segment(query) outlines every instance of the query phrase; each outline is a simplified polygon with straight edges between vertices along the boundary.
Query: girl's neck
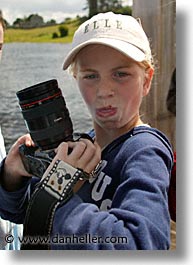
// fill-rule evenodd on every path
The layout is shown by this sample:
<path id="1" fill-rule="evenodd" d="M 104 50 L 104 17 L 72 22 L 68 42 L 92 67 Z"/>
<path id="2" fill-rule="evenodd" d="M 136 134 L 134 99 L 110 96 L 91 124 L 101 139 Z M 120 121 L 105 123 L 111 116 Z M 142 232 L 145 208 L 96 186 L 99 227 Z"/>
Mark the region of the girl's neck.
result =
<path id="1" fill-rule="evenodd" d="M 131 122 L 125 126 L 117 129 L 118 128 L 110 128 L 112 129 L 107 128 L 103 128 L 99 126 L 99 125 L 95 123 L 94 126 L 95 132 L 96 134 L 96 138 L 97 142 L 102 149 L 104 148 L 114 140 L 120 136 L 126 133 L 135 127 L 143 124 L 143 123 L 140 118 L 137 121 Z"/>

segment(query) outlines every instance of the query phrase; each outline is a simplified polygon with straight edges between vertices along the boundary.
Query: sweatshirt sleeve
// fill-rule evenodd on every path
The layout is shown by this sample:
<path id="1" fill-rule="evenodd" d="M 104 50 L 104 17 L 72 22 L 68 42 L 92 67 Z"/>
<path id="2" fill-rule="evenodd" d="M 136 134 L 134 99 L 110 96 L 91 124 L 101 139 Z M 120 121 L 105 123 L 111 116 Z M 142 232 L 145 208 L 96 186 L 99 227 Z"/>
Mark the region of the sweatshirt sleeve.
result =
<path id="1" fill-rule="evenodd" d="M 26 210 L 28 202 L 30 198 L 32 190 L 34 190 L 35 185 L 37 182 L 37 178 L 31 178 L 33 179 L 26 178 L 23 183 L 23 187 L 18 190 L 13 192 L 10 192 L 6 191 L 0 184 L 0 215 L 3 219 L 8 220 L 17 224 L 22 224 L 24 220 Z M 4 164 L 4 160 L 3 160 L 0 165 L 0 176 L 1 176 Z"/>
<path id="2" fill-rule="evenodd" d="M 28 197 L 29 191 L 29 185 L 27 184 L 19 190 L 15 192 L 8 192 L 1 187 L 3 186 L 0 186 L 0 195 L 1 199 L 0 208 L 0 215 L 3 219 L 8 220 L 15 223 L 19 224 L 23 223 L 26 208 L 25 207 L 25 203 Z"/>
<path id="3" fill-rule="evenodd" d="M 52 249 L 82 249 L 99 250 L 103 249 L 116 250 L 122 249 L 135 250 L 139 250 L 168 249 L 170 242 L 170 220 L 168 208 L 168 199 L 167 194 L 169 183 L 169 176 L 172 163 L 171 153 L 168 148 L 153 136 L 150 138 L 147 134 L 142 141 L 140 136 L 134 137 L 130 144 L 125 144 L 122 148 L 119 160 L 124 159 L 124 163 L 120 171 L 121 180 L 113 198 L 112 205 L 109 211 L 100 211 L 96 205 L 88 203 L 84 203 L 76 193 L 66 204 L 57 209 L 54 221 L 52 235 L 62 235 L 67 238 L 70 237 L 73 242 L 62 244 L 53 244 Z"/>

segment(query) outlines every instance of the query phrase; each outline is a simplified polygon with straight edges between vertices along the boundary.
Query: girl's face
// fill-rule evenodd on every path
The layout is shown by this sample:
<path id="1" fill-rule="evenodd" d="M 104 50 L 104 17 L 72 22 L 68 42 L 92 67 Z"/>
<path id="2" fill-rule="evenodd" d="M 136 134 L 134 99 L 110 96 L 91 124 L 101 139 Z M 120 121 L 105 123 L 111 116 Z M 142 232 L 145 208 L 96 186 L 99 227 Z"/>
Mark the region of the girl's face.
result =
<path id="1" fill-rule="evenodd" d="M 145 73 L 145 70 L 132 60 L 122 54 L 114 49 L 103 45 L 90 45 L 86 47 L 78 54 L 76 62 L 76 68 L 75 78 L 76 78 L 82 95 L 93 118 L 95 125 L 97 125 L 104 129 L 122 129 L 126 131 L 133 125 L 136 125 L 139 121 L 139 110 L 143 96 L 147 95 L 149 91 L 153 70 L 149 70 L 149 74 Z"/>

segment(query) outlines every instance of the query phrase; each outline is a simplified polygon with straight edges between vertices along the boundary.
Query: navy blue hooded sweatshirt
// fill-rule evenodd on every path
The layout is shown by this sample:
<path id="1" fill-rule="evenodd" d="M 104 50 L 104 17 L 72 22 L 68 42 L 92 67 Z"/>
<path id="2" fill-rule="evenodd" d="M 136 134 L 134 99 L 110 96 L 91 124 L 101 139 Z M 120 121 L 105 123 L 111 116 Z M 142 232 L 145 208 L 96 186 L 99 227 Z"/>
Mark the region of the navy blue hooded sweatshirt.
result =
<path id="1" fill-rule="evenodd" d="M 51 249 L 123 250 L 165 250 L 169 249 L 170 243 L 170 217 L 168 207 L 168 191 L 173 158 L 171 147 L 167 139 L 161 132 L 156 129 L 143 126 L 138 126 L 115 140 L 104 149 L 102 153 L 102 159 L 104 162 L 104 167 L 97 178 L 85 183 L 81 188 L 68 202 L 57 209 L 55 214 L 52 232 Z M 37 182 L 37 178 L 33 178 L 27 182 L 22 189 L 14 192 L 7 192 L 0 186 L 0 215 L 4 218 L 17 223 L 22 223 L 25 217 L 26 205 L 28 198 L 29 190 L 33 190 L 34 186 Z"/>

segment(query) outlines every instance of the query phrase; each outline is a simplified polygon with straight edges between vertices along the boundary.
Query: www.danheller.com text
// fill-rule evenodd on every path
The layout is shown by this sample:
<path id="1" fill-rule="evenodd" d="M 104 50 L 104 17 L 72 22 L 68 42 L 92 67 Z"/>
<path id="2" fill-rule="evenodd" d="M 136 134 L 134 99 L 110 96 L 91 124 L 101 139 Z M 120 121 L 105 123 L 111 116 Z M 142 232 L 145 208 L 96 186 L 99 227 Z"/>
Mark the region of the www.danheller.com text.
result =
<path id="1" fill-rule="evenodd" d="M 29 236 L 22 237 L 18 236 L 17 238 L 12 235 L 13 234 L 7 234 L 5 238 L 6 243 L 12 243 L 13 241 L 18 239 L 21 244 L 29 244 L 27 243 L 34 244 L 127 244 L 129 240 L 128 239 L 127 237 L 115 236 L 107 237 L 109 236 L 104 237 L 100 236 L 95 236 L 88 234 L 87 234 L 80 236 L 72 235 L 68 236 L 64 236 L 57 234 L 51 237 L 33 236 L 35 237 Z"/>

